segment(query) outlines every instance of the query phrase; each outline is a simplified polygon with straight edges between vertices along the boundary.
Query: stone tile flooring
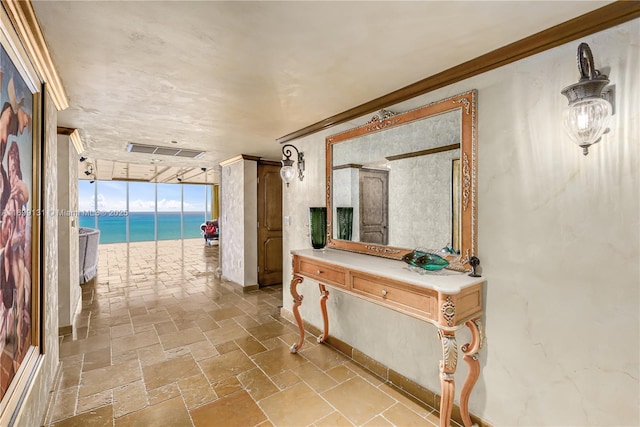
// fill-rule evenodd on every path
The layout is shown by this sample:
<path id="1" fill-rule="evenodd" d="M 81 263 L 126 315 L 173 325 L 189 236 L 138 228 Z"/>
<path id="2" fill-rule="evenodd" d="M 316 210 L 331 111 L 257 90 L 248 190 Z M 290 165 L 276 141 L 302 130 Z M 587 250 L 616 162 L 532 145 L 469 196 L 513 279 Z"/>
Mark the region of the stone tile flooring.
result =
<path id="1" fill-rule="evenodd" d="M 200 239 L 100 245 L 98 279 L 83 286 L 82 312 L 77 316 L 76 336 L 61 336 L 60 354 L 61 370 L 51 395 L 51 403 L 44 423 L 47 427 L 150 426 L 390 426 L 433 426 L 439 423 L 437 412 L 403 395 L 340 353 L 309 338 L 300 354 L 290 354 L 288 348 L 296 340 L 297 328 L 279 315 L 283 286 L 273 286 L 243 294 L 238 286 L 218 279 L 218 247 L 205 247 Z"/>

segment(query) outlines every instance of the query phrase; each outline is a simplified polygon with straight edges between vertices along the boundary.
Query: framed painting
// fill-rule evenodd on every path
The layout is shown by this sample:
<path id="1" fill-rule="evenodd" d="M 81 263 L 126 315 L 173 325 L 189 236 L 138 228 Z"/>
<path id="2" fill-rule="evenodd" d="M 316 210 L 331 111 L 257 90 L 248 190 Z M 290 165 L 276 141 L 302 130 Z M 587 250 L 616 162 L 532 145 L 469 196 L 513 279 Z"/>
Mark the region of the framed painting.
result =
<path id="1" fill-rule="evenodd" d="M 41 259 L 41 218 L 43 214 L 41 203 L 41 161 L 41 86 L 23 51 L 18 46 L 3 20 L 0 37 L 0 425 L 12 415 L 19 402 L 21 393 L 28 385 L 30 377 L 36 369 L 43 349 L 41 345 Z"/>

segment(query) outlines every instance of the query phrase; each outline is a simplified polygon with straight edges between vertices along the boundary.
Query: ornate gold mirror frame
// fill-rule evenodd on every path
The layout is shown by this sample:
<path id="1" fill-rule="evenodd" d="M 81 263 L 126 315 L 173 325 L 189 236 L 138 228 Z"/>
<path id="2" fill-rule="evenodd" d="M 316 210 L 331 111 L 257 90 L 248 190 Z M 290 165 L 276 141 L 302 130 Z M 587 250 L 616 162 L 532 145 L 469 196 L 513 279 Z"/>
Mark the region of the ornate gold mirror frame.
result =
<path id="1" fill-rule="evenodd" d="M 360 136 L 374 133 L 459 109 L 461 114 L 460 155 L 460 175 L 458 179 L 460 187 L 456 189 L 460 195 L 460 256 L 452 255 L 447 257 L 451 264 L 451 268 L 461 270 L 470 270 L 469 259 L 477 255 L 477 120 L 476 105 L 477 91 L 474 90 L 430 104 L 404 113 L 372 120 L 364 125 L 326 138 L 326 195 L 327 217 L 327 247 L 395 259 L 400 259 L 414 249 L 335 239 L 333 231 L 332 182 L 333 163 L 332 154 L 334 145 Z M 417 194 L 422 191 L 418 185 L 414 190 Z M 441 248 L 430 248 L 436 250 Z"/>

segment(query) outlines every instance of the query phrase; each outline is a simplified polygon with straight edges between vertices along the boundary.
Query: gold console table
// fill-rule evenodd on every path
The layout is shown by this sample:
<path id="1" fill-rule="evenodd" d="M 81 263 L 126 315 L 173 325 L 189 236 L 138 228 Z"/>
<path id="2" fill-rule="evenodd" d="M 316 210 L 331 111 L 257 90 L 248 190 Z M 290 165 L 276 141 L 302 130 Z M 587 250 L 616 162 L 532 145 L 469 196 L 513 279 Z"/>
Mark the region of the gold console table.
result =
<path id="1" fill-rule="evenodd" d="M 471 342 L 462 346 L 463 359 L 469 366 L 469 371 L 461 390 L 460 401 L 461 416 L 466 427 L 473 425 L 468 410 L 469 397 L 480 373 L 478 354 L 484 342 L 484 330 L 481 322 L 482 310 L 482 293 L 485 282 L 482 278 L 476 278 L 446 270 L 441 273 L 421 275 L 408 270 L 404 262 L 367 255 L 331 249 L 320 251 L 309 250 L 292 251 L 293 261 L 293 276 L 290 289 L 294 301 L 292 310 L 300 332 L 299 340 L 291 346 L 290 351 L 295 354 L 303 345 L 305 332 L 299 309 L 304 297 L 297 292 L 297 286 L 306 278 L 318 281 L 321 296 L 320 303 L 324 326 L 322 335 L 318 339 L 319 344 L 327 338 L 329 329 L 326 301 L 329 294 L 326 286 L 336 289 L 435 325 L 442 345 L 443 356 L 440 365 L 441 400 L 440 415 L 440 427 L 449 427 L 455 391 L 454 377 L 458 358 L 458 349 L 455 332 L 465 326 L 471 331 Z"/>

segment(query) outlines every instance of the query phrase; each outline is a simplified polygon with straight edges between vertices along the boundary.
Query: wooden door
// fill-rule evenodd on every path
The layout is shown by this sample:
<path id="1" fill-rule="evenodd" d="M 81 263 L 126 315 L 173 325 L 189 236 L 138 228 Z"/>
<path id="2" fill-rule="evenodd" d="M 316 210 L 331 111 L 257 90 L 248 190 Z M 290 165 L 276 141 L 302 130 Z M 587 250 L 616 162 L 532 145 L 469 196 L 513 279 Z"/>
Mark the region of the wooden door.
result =
<path id="1" fill-rule="evenodd" d="M 280 164 L 276 162 L 270 162 L 260 161 L 258 167 L 258 285 L 264 286 L 282 283 L 282 267 L 283 263 L 282 252 L 282 182 L 280 176 Z"/>
<path id="2" fill-rule="evenodd" d="M 369 169 L 360 169 L 359 185 L 360 205 L 360 242 L 379 244 L 385 245 L 388 244 L 388 171 Z"/>

